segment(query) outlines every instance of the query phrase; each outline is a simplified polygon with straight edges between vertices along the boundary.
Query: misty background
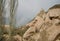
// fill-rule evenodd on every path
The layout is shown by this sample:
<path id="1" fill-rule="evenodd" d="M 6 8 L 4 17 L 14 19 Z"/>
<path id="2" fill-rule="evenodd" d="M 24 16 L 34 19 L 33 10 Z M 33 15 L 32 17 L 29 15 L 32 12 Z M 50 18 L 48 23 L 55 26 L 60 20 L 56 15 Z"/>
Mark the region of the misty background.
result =
<path id="1" fill-rule="evenodd" d="M 51 7 L 56 4 L 60 4 L 60 0 L 18 0 L 18 6 L 16 16 L 16 24 L 17 26 L 21 26 L 26 24 L 30 21 L 39 13 L 42 8 L 46 11 Z M 8 24 L 9 20 L 9 12 L 7 12 L 7 13 L 5 17 L 6 17 L 6 21 L 7 23 L 5 24 Z M 7 0 L 6 6 L 6 10 L 8 11 L 7 8 L 9 8 L 8 2 L 10 1 Z"/>

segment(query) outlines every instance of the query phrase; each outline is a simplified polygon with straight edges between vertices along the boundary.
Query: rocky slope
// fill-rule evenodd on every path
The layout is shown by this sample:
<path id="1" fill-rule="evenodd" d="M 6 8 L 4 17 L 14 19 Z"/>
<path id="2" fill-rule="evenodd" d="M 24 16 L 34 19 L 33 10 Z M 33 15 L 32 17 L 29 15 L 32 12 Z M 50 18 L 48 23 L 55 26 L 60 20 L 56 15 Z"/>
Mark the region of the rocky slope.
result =
<path id="1" fill-rule="evenodd" d="M 38 14 L 33 21 L 26 25 L 31 27 L 24 33 L 24 35 L 23 35 L 23 41 L 60 41 L 60 38 L 58 38 L 58 37 L 60 37 L 60 5 L 56 5 L 50 8 L 50 9 L 48 10 L 48 12 L 46 12 L 44 10 L 41 11 L 40 14 Z M 58 35 L 59 35 L 59 36 Z M 57 36 L 58 36 L 58 37 Z M 56 37 L 57 37 L 57 38 Z"/>
<path id="2" fill-rule="evenodd" d="M 33 20 L 29 23 L 24 26 L 23 25 L 20 29 L 20 27 L 16 29 L 14 29 L 11 36 L 9 34 L 11 30 L 10 31 L 10 26 L 5 26 L 5 28 L 3 28 L 4 32 L 5 33 L 1 36 L 0 37 L 0 41 L 60 41 L 60 5 L 59 4 L 57 5 L 52 6 L 54 7 L 48 8 L 50 9 L 46 12 L 43 10 L 41 10 L 39 14 L 33 19 L 35 20 Z"/>

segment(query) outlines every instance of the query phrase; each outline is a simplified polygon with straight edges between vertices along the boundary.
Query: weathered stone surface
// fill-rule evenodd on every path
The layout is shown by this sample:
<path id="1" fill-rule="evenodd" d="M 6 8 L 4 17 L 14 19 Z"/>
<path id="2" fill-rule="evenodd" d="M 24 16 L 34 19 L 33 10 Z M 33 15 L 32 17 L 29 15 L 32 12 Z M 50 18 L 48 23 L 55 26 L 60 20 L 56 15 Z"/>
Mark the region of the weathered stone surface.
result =
<path id="1" fill-rule="evenodd" d="M 13 36 L 13 41 L 22 41 L 22 37 L 20 35 L 17 35 Z"/>
<path id="2" fill-rule="evenodd" d="M 38 16 L 30 23 L 26 25 L 29 25 L 30 27 L 25 33 L 23 36 L 23 41 L 32 41 L 30 40 L 39 41 L 60 41 L 60 37 L 59 39 L 60 35 L 60 8 L 56 8 L 58 7 L 52 9 L 48 9 L 50 10 L 45 14 L 47 15 L 43 15 L 47 18 L 43 19 L 44 18 Z M 55 6 L 54 5 L 54 7 L 55 7 Z M 56 37 L 57 37 L 57 38 L 56 39 Z"/>
<path id="3" fill-rule="evenodd" d="M 36 16 L 36 18 L 30 23 L 26 25 L 30 26 L 30 27 L 25 33 L 23 36 L 24 39 L 22 39 L 27 41 L 31 38 L 35 40 L 36 41 L 39 39 L 40 35 L 39 33 L 38 35 L 39 30 L 41 26 L 44 22 L 43 18 L 42 18 L 38 16 Z M 31 40 L 30 39 L 30 41 L 31 41 Z"/>

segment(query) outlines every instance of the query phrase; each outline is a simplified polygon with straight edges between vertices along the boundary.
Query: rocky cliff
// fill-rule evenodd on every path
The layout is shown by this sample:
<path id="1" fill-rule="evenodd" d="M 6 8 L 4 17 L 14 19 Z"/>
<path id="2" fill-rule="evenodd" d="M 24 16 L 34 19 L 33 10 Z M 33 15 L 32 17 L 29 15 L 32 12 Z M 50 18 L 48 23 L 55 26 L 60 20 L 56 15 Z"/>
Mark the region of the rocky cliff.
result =
<path id="1" fill-rule="evenodd" d="M 53 7 L 49 8 L 47 12 L 46 12 L 43 10 L 40 11 L 40 13 L 38 13 L 36 17 L 29 23 L 24 26 L 23 26 L 20 28 L 14 29 L 11 36 L 10 37 L 9 33 L 11 30 L 10 31 L 10 26 L 6 25 L 5 26 L 3 29 L 3 33 L 4 32 L 2 36 L 0 36 L 0 41 L 60 41 L 60 4 L 56 4 L 58 5 L 54 5 Z"/>
<path id="2" fill-rule="evenodd" d="M 30 27 L 24 34 L 23 37 L 23 41 L 60 41 L 60 5 L 56 5 L 52 7 L 47 11 L 49 12 L 46 12 L 43 10 L 37 15 L 33 21 L 27 24 L 27 26 L 31 26 Z M 57 37 L 57 38 L 56 39 L 56 37 Z"/>

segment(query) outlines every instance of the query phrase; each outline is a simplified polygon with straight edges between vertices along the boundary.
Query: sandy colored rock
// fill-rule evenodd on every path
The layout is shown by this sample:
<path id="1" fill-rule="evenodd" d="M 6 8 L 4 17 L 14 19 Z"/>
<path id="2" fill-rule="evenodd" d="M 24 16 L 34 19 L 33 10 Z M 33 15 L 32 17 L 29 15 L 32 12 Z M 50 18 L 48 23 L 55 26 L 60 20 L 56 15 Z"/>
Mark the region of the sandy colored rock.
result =
<path id="1" fill-rule="evenodd" d="M 60 41 L 59 38 L 60 40 L 59 36 L 60 38 L 60 8 L 57 8 L 57 6 L 55 7 L 54 5 L 54 8 L 48 10 L 47 14 L 46 12 L 46 16 L 45 20 L 42 18 L 38 16 L 36 16 L 36 18 L 30 23 L 26 25 L 29 25 L 30 27 L 25 33 L 23 36 L 23 40 L 26 41 L 31 41 L 32 38 L 34 41 Z M 36 19 L 37 19 L 37 20 L 36 21 Z M 56 39 L 56 37 L 57 37 L 57 38 Z"/>
<path id="2" fill-rule="evenodd" d="M 38 40 L 40 35 L 36 33 L 40 32 L 39 31 L 40 27 L 44 22 L 44 21 L 41 17 L 37 16 L 36 17 L 31 23 L 27 24 L 27 25 L 31 27 L 27 30 L 23 36 L 24 40 L 28 39 L 27 40 L 30 38 L 31 38 L 35 40 L 36 41 Z M 34 37 L 35 38 L 33 38 L 33 37 Z"/>
<path id="3" fill-rule="evenodd" d="M 22 37 L 20 35 L 17 35 L 13 36 L 13 41 L 22 41 Z"/>

